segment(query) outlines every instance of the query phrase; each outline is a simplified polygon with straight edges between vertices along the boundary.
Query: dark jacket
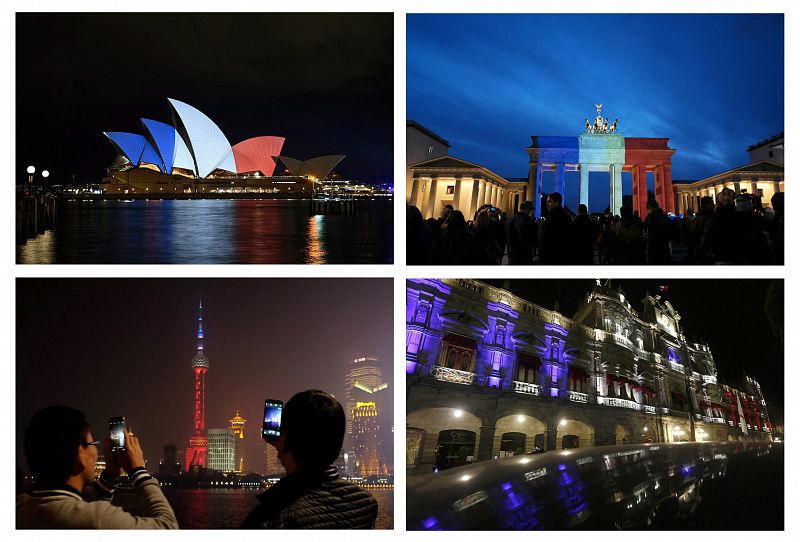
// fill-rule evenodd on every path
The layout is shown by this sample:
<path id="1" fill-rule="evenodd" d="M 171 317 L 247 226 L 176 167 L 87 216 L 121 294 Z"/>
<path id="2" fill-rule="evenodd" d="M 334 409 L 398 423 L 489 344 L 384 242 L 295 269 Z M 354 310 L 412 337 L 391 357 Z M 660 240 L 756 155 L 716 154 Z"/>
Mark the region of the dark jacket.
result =
<path id="1" fill-rule="evenodd" d="M 574 247 L 573 222 L 571 218 L 563 208 L 559 206 L 548 212 L 547 218 L 542 221 L 540 228 L 540 263 L 549 265 L 556 264 L 570 264 L 574 262 Z"/>
<path id="2" fill-rule="evenodd" d="M 671 263 L 671 250 L 672 228 L 670 220 L 664 212 L 660 208 L 656 208 L 649 213 L 644 222 L 644 228 L 647 232 L 647 264 L 660 264 L 662 265 Z"/>
<path id="3" fill-rule="evenodd" d="M 329 466 L 323 471 L 309 471 L 301 469 L 286 476 L 268 490 L 256 497 L 261 503 L 249 513 L 241 526 L 246 529 L 265 528 L 300 529 L 342 529 L 373 528 L 377 516 L 378 506 L 374 497 L 360 488 L 342 479 L 334 466 Z"/>
<path id="4" fill-rule="evenodd" d="M 533 264 L 533 249 L 537 239 L 537 225 L 530 217 L 527 213 L 519 212 L 506 224 L 506 236 L 508 244 L 508 260 L 510 265 L 525 264 Z"/>

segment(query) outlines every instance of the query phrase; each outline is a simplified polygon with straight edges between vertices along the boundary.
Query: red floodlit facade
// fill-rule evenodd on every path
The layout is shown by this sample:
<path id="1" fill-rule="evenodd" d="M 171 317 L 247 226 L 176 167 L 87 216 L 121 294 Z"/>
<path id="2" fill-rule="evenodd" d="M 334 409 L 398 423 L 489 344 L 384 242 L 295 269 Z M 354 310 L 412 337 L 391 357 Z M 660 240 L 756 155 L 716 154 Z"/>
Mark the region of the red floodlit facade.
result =
<path id="1" fill-rule="evenodd" d="M 237 172 L 251 172 L 260 171 L 263 175 L 268 177 L 272 175 L 276 164 L 272 157 L 280 156 L 282 148 L 286 138 L 271 136 L 262 136 L 249 139 L 241 142 L 233 146 L 232 149 L 235 161 Z"/>
<path id="2" fill-rule="evenodd" d="M 672 186 L 671 159 L 676 150 L 668 147 L 668 138 L 633 138 L 625 137 L 625 164 L 622 170 L 632 172 L 633 209 L 639 211 L 640 216 L 645 216 L 648 196 L 646 171 L 651 171 L 654 176 L 654 184 L 655 198 L 664 212 L 675 213 L 675 206 Z"/>

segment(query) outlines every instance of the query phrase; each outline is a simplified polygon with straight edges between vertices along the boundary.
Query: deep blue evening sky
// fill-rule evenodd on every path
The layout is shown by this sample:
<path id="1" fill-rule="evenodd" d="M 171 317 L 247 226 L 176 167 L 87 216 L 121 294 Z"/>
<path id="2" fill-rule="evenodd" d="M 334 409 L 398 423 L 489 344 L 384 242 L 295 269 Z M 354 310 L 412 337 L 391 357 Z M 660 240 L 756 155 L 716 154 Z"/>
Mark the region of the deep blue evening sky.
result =
<path id="1" fill-rule="evenodd" d="M 673 158 L 673 180 L 695 180 L 748 163 L 747 146 L 784 130 L 784 19 L 782 14 L 714 15 L 409 15 L 407 19 L 407 115 L 451 142 L 450 154 L 480 164 L 506 177 L 528 177 L 528 163 L 525 151 L 532 135 L 576 136 L 584 131 L 584 118 L 596 116 L 594 103 L 603 103 L 603 116 L 619 119 L 619 134 L 628 137 L 670 137 L 670 146 L 678 150 Z M 592 172 L 590 198 L 607 200 L 608 185 Z M 577 196 L 578 173 L 567 174 L 567 202 Z M 623 191 L 630 194 L 630 174 L 623 175 Z M 553 183 L 546 175 L 543 190 L 549 191 Z"/>

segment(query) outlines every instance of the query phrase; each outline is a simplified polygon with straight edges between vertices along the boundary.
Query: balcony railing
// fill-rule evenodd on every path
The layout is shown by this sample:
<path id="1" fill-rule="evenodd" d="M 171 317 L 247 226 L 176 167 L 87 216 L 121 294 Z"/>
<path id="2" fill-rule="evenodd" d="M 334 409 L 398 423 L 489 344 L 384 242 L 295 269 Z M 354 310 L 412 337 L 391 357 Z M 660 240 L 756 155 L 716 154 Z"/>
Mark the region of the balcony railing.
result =
<path id="1" fill-rule="evenodd" d="M 725 424 L 725 420 L 723 418 L 715 417 L 704 416 L 702 417 L 703 421 L 710 423 L 714 423 Z"/>
<path id="2" fill-rule="evenodd" d="M 588 396 L 586 393 L 582 393 L 574 391 L 568 391 L 568 397 L 570 401 L 581 403 L 588 403 Z"/>
<path id="3" fill-rule="evenodd" d="M 518 393 L 534 395 L 539 396 L 541 395 L 541 390 L 540 386 L 536 384 L 518 381 L 512 381 L 512 391 Z"/>
<path id="4" fill-rule="evenodd" d="M 431 376 L 437 380 L 460 384 L 467 385 L 471 385 L 475 382 L 476 374 L 471 372 L 458 370 L 446 367 L 438 366 L 434 366 L 431 370 Z"/>
<path id="5" fill-rule="evenodd" d="M 603 402 L 608 406 L 626 408 L 636 410 L 640 410 L 640 405 L 634 401 L 626 400 L 623 399 L 606 397 Z"/>

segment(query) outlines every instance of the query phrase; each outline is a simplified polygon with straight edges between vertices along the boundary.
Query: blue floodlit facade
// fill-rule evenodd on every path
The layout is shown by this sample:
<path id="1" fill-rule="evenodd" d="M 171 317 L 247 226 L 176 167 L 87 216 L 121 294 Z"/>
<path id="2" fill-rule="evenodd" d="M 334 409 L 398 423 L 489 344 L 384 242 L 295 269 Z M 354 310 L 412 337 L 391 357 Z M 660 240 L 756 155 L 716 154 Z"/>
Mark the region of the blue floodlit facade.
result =
<path id="1" fill-rule="evenodd" d="M 733 440 L 771 440 L 772 429 L 759 383 L 748 377 L 739 390 L 718 382 L 715 363 L 709 345 L 689 342 L 683 334 L 678 311 L 658 296 L 646 296 L 641 313 L 634 309 L 621 291 L 600 283 L 589 294 L 573 319 L 478 281 L 457 279 L 408 279 L 407 284 L 407 332 L 406 355 L 407 391 L 407 469 L 424 471 L 533 451 L 628 443 Z"/>

